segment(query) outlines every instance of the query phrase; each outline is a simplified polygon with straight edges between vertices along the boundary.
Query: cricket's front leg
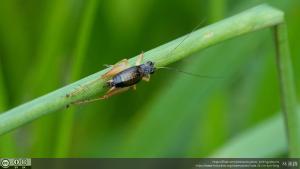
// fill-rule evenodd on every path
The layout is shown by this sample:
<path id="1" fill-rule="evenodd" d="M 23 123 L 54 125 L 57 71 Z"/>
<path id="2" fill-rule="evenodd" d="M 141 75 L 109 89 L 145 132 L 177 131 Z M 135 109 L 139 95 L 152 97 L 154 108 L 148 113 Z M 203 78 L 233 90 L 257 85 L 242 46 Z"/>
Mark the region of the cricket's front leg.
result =
<path id="1" fill-rule="evenodd" d="M 151 81 L 150 80 L 150 75 L 149 74 L 144 76 L 143 76 L 142 80 L 146 81 L 147 82 Z"/>

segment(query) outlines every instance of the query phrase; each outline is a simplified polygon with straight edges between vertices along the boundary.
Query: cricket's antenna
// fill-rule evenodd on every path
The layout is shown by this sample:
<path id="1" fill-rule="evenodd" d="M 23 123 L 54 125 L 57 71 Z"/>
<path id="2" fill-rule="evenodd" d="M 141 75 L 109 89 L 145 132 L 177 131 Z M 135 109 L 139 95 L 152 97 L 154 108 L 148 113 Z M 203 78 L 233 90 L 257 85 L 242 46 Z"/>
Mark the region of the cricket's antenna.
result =
<path id="1" fill-rule="evenodd" d="M 172 54 L 187 38 L 193 33 L 196 31 L 194 30 L 196 30 L 202 26 L 202 25 L 206 20 L 206 18 L 204 18 L 190 33 L 186 35 L 183 39 L 176 47 L 172 49 L 168 55 Z"/>
<path id="2" fill-rule="evenodd" d="M 204 75 L 196 74 L 188 72 L 183 71 L 176 68 L 168 67 L 155 67 L 158 69 L 162 69 L 173 70 L 177 72 L 183 73 L 189 75 L 198 77 L 203 78 L 208 78 L 221 79 L 224 77 L 212 76 Z M 190 33 L 186 35 L 183 39 L 176 47 L 172 49 L 168 55 L 172 54 L 187 38 L 199 28 L 200 28 L 202 24 L 206 21 L 206 18 L 202 20 Z"/>
<path id="3" fill-rule="evenodd" d="M 219 79 L 223 79 L 223 77 L 216 76 L 202 75 L 188 72 L 180 70 L 176 68 L 168 67 L 155 67 L 158 69 L 162 69 L 173 70 L 177 72 L 182 73 L 193 76 L 201 78 L 206 78 Z"/>

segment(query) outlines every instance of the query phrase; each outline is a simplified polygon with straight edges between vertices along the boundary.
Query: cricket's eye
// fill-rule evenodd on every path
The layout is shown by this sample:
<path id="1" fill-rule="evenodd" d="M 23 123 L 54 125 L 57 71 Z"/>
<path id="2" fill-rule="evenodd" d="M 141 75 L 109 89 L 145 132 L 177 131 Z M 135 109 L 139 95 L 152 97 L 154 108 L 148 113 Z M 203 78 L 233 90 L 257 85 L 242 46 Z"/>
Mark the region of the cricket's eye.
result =
<path id="1" fill-rule="evenodd" d="M 153 74 L 155 71 L 155 67 L 152 67 L 151 72 L 150 70 L 150 74 Z"/>
<path id="2" fill-rule="evenodd" d="M 153 66 L 155 64 L 151 61 L 147 61 L 147 65 Z"/>

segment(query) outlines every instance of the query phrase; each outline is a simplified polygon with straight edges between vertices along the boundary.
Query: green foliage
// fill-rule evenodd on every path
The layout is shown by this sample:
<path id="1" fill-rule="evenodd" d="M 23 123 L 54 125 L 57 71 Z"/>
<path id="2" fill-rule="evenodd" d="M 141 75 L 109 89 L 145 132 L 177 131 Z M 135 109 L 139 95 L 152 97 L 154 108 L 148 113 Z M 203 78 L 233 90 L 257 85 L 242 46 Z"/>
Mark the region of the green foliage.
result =
<path id="1" fill-rule="evenodd" d="M 272 34 L 269 30 L 264 30 L 224 42 L 198 53 L 172 66 L 194 73 L 212 75 L 222 75 L 225 79 L 201 79 L 162 70 L 151 77 L 151 82 L 138 84 L 138 91 L 124 93 L 108 100 L 57 111 L 11 132 L 7 135 L 0 137 L 0 156 L 10 156 L 63 157 L 194 157 L 220 156 L 243 157 L 275 157 L 288 154 L 287 143 L 284 138 L 283 119 L 276 112 L 280 111 L 279 88 L 274 57 L 275 53 Z M 189 32 L 204 19 L 209 24 L 259 4 L 263 1 L 226 1 L 220 4 L 216 1 L 175 1 L 171 3 L 156 0 L 132 1 L 135 5 L 115 0 L 103 1 L 92 0 L 86 1 L 44 1 L 30 0 L 25 4 L 19 0 L 6 1 L 0 7 L 0 110 L 3 111 L 30 100 L 102 69 L 102 64 L 112 64 L 119 60 L 153 48 Z M 296 17 L 300 16 L 298 1 L 265 1 L 286 12 L 292 59 L 298 76 L 300 50 L 297 46 L 299 34 Z M 101 90 L 92 90 L 86 89 L 80 97 L 91 95 Z M 66 93 L 62 91 L 50 96 L 53 100 L 59 96 L 63 97 Z M 52 104 L 60 104 L 60 107 L 71 100 L 62 101 L 52 100 Z M 89 81 L 99 76 L 98 72 L 80 82 Z M 187 46 L 198 39 L 191 37 L 185 41 Z M 145 55 L 158 59 L 158 55 L 151 51 Z M 251 145 L 253 152 L 244 147 L 254 141 L 256 145 Z M 79 88 L 78 83 L 70 86 L 69 91 Z M 280 137 L 273 145 L 267 145 L 275 137 Z M 174 42 L 169 48 L 174 48 L 180 40 Z M 100 82 L 91 86 L 93 88 L 101 86 Z M 177 60 L 183 58 L 176 52 L 170 56 L 178 54 Z M 163 60 L 164 64 L 176 61 Z M 186 47 L 183 43 L 179 52 Z M 164 57 L 170 51 L 165 49 Z M 298 89 L 300 81 L 296 79 Z"/>

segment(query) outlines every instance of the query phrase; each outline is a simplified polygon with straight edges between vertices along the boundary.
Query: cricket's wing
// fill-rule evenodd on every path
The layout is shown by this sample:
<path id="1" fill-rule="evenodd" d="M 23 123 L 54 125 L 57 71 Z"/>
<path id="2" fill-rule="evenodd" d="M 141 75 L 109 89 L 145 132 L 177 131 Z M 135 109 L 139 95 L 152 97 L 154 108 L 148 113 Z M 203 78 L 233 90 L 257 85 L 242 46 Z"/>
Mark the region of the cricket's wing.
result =
<path id="1" fill-rule="evenodd" d="M 106 79 L 110 78 L 114 76 L 120 72 L 128 68 L 129 67 L 128 60 L 126 59 L 124 59 L 120 61 L 119 62 L 112 66 L 111 70 L 110 70 L 101 76 L 102 79 Z"/>

